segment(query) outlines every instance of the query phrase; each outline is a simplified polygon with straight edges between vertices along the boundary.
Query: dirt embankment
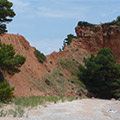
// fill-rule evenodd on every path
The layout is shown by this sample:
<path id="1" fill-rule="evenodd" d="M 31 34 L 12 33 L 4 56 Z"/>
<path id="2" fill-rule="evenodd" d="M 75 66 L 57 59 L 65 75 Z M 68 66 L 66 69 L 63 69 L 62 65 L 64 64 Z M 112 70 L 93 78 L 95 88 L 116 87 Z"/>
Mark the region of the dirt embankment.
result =
<path id="1" fill-rule="evenodd" d="M 18 73 L 13 76 L 6 74 L 5 75 L 11 85 L 11 86 L 15 86 L 15 90 L 14 95 L 18 97 L 21 96 L 41 95 L 45 95 L 49 94 L 54 95 L 57 93 L 54 93 L 54 88 L 53 90 L 51 89 L 55 87 L 53 86 L 47 86 L 45 82 L 45 76 L 48 74 L 53 72 L 58 67 L 57 64 L 58 63 L 60 59 L 62 59 L 66 58 L 71 60 L 75 60 L 81 63 L 84 57 L 88 56 L 89 52 L 92 53 L 97 53 L 97 52 L 100 48 L 107 47 L 112 49 L 114 53 L 114 54 L 119 61 L 120 57 L 120 31 L 120 27 L 118 26 L 109 26 L 109 27 L 105 25 L 97 25 L 91 28 L 89 27 L 83 27 L 77 26 L 75 29 L 77 35 L 77 39 L 73 39 L 71 44 L 69 45 L 71 46 L 66 46 L 63 52 L 54 52 L 49 55 L 45 56 L 47 57 L 46 63 L 45 61 L 44 64 L 39 63 L 36 57 L 35 58 L 34 52 L 35 48 L 30 46 L 30 45 L 26 39 L 22 36 L 21 35 L 7 34 L 0 36 L 0 39 L 2 43 L 11 44 L 13 44 L 17 54 L 20 54 L 26 57 L 26 61 L 24 65 L 20 68 L 21 72 Z M 69 82 L 65 82 L 63 87 L 67 87 L 68 91 L 72 89 L 70 87 Z M 72 74 L 68 72 L 66 76 L 66 80 L 71 77 L 69 76 Z M 62 73 L 66 72 L 67 71 L 63 70 Z M 65 94 L 67 94 L 67 91 L 65 91 Z M 74 91 L 75 90 L 71 91 L 74 92 Z M 57 83 L 56 86 L 57 88 Z"/>
<path id="2" fill-rule="evenodd" d="M 4 74 L 8 81 L 9 81 L 10 85 L 15 87 L 14 95 L 17 97 L 22 96 L 29 96 L 36 95 L 34 96 L 41 95 L 49 95 L 47 94 L 55 95 L 53 92 L 55 91 L 48 88 L 45 82 L 44 75 L 48 74 L 53 72 L 53 69 L 57 67 L 57 64 L 60 59 L 67 58 L 74 58 L 76 55 L 76 59 L 80 57 L 77 57 L 79 53 L 83 54 L 86 50 L 83 50 L 79 51 L 80 47 L 79 49 L 77 49 L 75 41 L 71 46 L 66 47 L 66 49 L 62 52 L 54 52 L 51 54 L 46 56 L 47 58 L 47 59 L 44 63 L 44 64 L 39 63 L 37 59 L 34 54 L 34 52 L 35 48 L 30 46 L 29 42 L 22 36 L 20 35 L 9 34 L 5 34 L 1 36 L 0 35 L 0 39 L 2 43 L 8 44 L 12 44 L 14 47 L 16 51 L 16 53 L 22 55 L 26 57 L 26 61 L 24 65 L 20 68 L 21 70 L 21 72 L 17 73 L 13 76 L 7 75 L 9 74 Z M 67 86 L 66 84 L 65 86 Z M 50 88 L 52 89 L 52 87 Z"/>

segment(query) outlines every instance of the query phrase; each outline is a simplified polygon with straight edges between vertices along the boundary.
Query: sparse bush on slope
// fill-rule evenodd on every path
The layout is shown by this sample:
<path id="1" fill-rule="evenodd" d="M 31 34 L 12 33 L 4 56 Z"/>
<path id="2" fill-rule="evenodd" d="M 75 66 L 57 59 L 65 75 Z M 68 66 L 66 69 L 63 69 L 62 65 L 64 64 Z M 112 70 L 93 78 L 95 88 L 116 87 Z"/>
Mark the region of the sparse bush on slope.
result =
<path id="1" fill-rule="evenodd" d="M 46 56 L 38 50 L 36 48 L 34 52 L 34 53 L 36 57 L 40 63 L 44 63 L 46 60 Z"/>

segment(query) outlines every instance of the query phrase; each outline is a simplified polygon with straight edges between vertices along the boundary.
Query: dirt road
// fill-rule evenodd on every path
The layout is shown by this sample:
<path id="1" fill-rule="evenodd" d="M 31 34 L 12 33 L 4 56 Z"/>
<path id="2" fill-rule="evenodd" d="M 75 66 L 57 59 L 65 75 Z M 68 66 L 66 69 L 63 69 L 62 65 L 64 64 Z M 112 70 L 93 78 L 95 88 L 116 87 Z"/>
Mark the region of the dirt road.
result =
<path id="1" fill-rule="evenodd" d="M 120 120 L 120 101 L 103 100 L 93 99 L 81 99 L 83 100 L 78 100 L 70 102 L 59 103 L 55 104 L 51 104 L 46 107 L 42 107 L 40 106 L 35 109 L 31 110 L 27 113 L 25 114 L 28 114 L 28 118 L 0 118 L 0 120 Z"/>

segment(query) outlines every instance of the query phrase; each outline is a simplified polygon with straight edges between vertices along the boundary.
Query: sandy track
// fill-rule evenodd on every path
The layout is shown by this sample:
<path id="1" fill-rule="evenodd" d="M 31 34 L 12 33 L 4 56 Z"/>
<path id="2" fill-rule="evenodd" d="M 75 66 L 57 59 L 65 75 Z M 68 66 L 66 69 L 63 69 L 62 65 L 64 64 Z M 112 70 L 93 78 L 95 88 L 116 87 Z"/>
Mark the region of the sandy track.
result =
<path id="1" fill-rule="evenodd" d="M 48 107 L 42 107 L 35 109 L 32 110 L 27 113 L 28 114 L 28 118 L 0 118 L 0 120 L 120 120 L 120 101 L 101 100 L 95 99 L 93 100 L 91 99 L 81 99 L 83 100 L 78 100 L 70 102 L 66 102 L 62 103 L 52 104 L 48 105 Z"/>

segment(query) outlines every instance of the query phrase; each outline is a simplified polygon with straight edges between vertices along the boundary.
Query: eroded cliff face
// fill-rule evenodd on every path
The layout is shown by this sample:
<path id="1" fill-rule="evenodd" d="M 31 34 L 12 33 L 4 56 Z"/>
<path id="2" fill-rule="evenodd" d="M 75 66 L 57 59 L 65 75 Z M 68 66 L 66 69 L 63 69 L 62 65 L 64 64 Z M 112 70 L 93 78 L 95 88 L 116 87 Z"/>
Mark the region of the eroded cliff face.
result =
<path id="1" fill-rule="evenodd" d="M 120 53 L 119 55 L 120 51 L 120 26 L 113 24 L 114 25 L 102 24 L 100 25 L 96 25 L 92 27 L 83 27 L 77 26 L 75 29 L 78 39 L 81 43 L 81 48 L 85 49 L 93 53 L 95 53 L 100 49 L 106 47 L 111 49 L 118 60 L 120 59 Z"/>
<path id="2" fill-rule="evenodd" d="M 76 57 L 76 59 L 81 59 L 80 54 L 84 54 L 84 51 L 86 50 L 79 51 L 80 47 L 79 50 L 76 45 L 76 41 L 72 41 L 74 42 L 70 45 L 72 46 L 67 46 L 65 50 L 62 52 L 54 52 L 49 55 L 46 56 L 47 59 L 46 60 L 44 63 L 44 64 L 39 63 L 37 59 L 34 54 L 34 52 L 35 48 L 30 46 L 29 42 L 22 36 L 21 35 L 7 34 L 3 34 L 5 35 L 1 35 L 0 38 L 1 42 L 7 44 L 12 44 L 14 47 L 16 51 L 16 54 L 18 54 L 22 55 L 26 57 L 26 61 L 22 67 L 20 68 L 21 72 L 17 73 L 16 74 L 12 76 L 4 72 L 4 76 L 8 81 L 10 85 L 15 87 L 14 95 L 17 97 L 24 96 L 30 96 L 35 95 L 33 96 L 44 95 L 57 95 L 57 89 L 56 91 L 56 93 L 53 88 L 58 86 L 48 86 L 45 81 L 48 74 L 53 72 L 54 69 L 57 69 L 57 63 L 58 63 L 60 59 L 68 58 L 69 59 Z M 61 87 L 64 87 L 69 91 L 71 88 L 68 81 L 67 80 L 63 86 Z M 72 93 L 70 92 L 65 91 L 65 93 L 63 93 L 67 95 Z M 78 44 L 80 42 L 77 42 L 77 46 Z M 74 94 L 73 91 L 72 94 Z M 80 57 L 77 57 L 78 56 Z"/>
<path id="3" fill-rule="evenodd" d="M 36 95 L 40 95 L 42 94 L 37 88 L 36 89 L 32 83 L 34 83 L 34 81 L 40 79 L 42 74 L 45 72 L 47 72 L 44 65 L 41 65 L 37 60 L 34 54 L 34 52 L 35 48 L 30 46 L 28 42 L 24 37 L 20 35 L 9 34 L 5 34 L 1 36 L 0 35 L 0 39 L 2 43 L 11 44 L 13 45 L 16 51 L 16 53 L 22 55 L 26 57 L 26 61 L 24 65 L 20 68 L 21 72 L 17 73 L 13 76 L 11 76 L 7 74 L 5 74 L 5 79 L 6 77 L 10 84 L 10 85 L 15 87 L 15 90 L 14 95 L 17 96 L 23 96 Z M 31 89 L 32 87 L 32 91 Z"/>
<path id="4" fill-rule="evenodd" d="M 77 26 L 75 29 L 77 35 L 77 39 L 73 39 L 71 44 L 70 45 L 65 47 L 64 51 L 60 52 L 54 52 L 49 55 L 46 56 L 47 60 L 43 64 L 39 63 L 37 59 L 34 54 L 34 52 L 35 48 L 30 46 L 30 45 L 26 39 L 22 36 L 21 35 L 7 34 L 0 36 L 0 39 L 2 43 L 11 44 L 13 44 L 17 54 L 20 54 L 26 57 L 26 61 L 24 65 L 20 68 L 21 72 L 17 73 L 13 76 L 7 75 L 9 74 L 4 73 L 5 78 L 9 81 L 10 85 L 15 87 L 14 95 L 17 97 L 23 96 L 42 95 L 57 95 L 57 90 L 61 88 L 62 86 L 65 90 L 63 95 L 69 95 L 73 94 L 76 95 L 76 91 L 72 89 L 74 85 L 71 85 L 68 81 L 71 77 L 72 73 L 64 69 L 60 69 L 64 76 L 63 80 L 66 80 L 62 83 L 64 84 L 60 83 L 61 85 L 57 89 L 59 83 L 56 84 L 56 86 L 52 85 L 47 85 L 45 81 L 49 82 L 49 79 L 45 79 L 48 74 L 52 74 L 54 70 L 58 69 L 58 63 L 61 59 L 65 59 L 66 58 L 70 60 L 74 60 L 80 63 L 82 63 L 83 57 L 87 57 L 91 54 L 88 53 L 94 53 L 96 54 L 98 50 L 104 47 L 107 47 L 113 50 L 114 54 L 119 61 L 120 57 L 120 26 L 114 25 L 96 25 L 92 27 L 83 27 Z"/>

